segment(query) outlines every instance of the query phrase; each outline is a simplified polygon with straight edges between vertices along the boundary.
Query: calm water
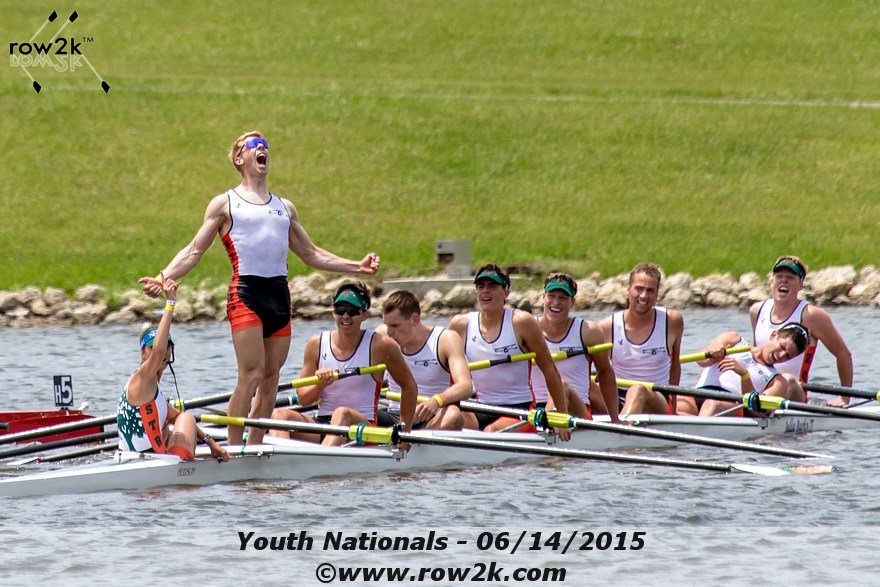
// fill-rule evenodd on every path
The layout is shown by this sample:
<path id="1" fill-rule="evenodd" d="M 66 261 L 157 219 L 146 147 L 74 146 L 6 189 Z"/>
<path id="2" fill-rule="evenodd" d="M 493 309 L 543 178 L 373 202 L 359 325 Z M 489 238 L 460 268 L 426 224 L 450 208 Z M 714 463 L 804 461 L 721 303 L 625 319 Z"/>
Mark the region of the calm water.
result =
<path id="1" fill-rule="evenodd" d="M 830 475 L 772 477 L 718 474 L 605 463 L 557 462 L 458 471 L 288 483 L 251 483 L 201 488 L 4 500 L 0 569 L 5 584 L 117 584 L 122 578 L 132 582 L 195 581 L 214 584 L 319 584 L 315 573 L 322 562 L 342 566 L 434 568 L 425 572 L 422 584 L 456 585 L 440 567 L 473 567 L 472 574 L 493 563 L 503 568 L 499 576 L 511 575 L 516 568 L 565 568 L 565 584 L 663 585 L 703 580 L 709 584 L 875 584 L 880 568 L 875 551 L 880 523 L 878 448 L 874 431 L 853 431 L 772 440 L 775 444 L 834 453 L 838 470 Z M 52 403 L 52 375 L 72 375 L 76 402 L 88 400 L 93 414 L 112 413 L 123 383 L 137 364 L 137 327 L 0 330 L 0 406 L 39 409 Z M 227 324 L 174 326 L 179 386 L 184 399 L 231 390 L 236 370 Z M 857 386 L 878 387 L 880 366 L 871 359 L 880 342 L 878 310 L 848 309 L 831 312 L 855 356 Z M 447 548 L 428 552 L 383 550 L 325 551 L 324 535 L 341 532 L 346 536 L 429 538 L 447 537 Z M 726 329 L 749 330 L 745 312 L 688 310 L 683 352 L 698 351 L 709 338 Z M 267 537 L 306 531 L 314 540 L 312 550 L 240 550 L 239 531 Z M 765 457 L 687 447 L 657 451 L 661 456 L 742 462 L 782 463 Z M 284 381 L 297 377 L 305 339 L 330 323 L 297 323 Z M 815 380 L 834 381 L 833 360 L 822 348 L 813 367 Z M 501 547 L 509 535 L 511 546 L 481 550 L 486 539 Z M 695 380 L 696 368 L 686 367 L 683 381 Z M 508 551 L 525 530 L 522 544 L 513 555 Z M 642 532 L 643 548 L 634 551 L 636 532 Z M 574 532 L 573 546 L 563 555 L 562 548 Z M 368 582 L 361 579 L 354 584 L 391 584 L 386 580 Z M 594 532 L 593 543 L 581 532 Z M 517 584 L 512 578 L 494 584 Z"/>

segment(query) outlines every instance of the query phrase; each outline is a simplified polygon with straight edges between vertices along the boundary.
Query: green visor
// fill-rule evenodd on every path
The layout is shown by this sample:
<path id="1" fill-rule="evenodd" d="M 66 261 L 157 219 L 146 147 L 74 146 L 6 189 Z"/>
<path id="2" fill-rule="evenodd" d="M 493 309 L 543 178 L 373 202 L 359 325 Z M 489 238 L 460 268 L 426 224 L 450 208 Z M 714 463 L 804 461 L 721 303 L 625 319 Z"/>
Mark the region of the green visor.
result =
<path id="1" fill-rule="evenodd" d="M 351 289 L 344 289 L 335 297 L 333 304 L 334 305 L 344 302 L 350 304 L 355 307 L 363 309 L 367 309 L 367 302 L 359 291 Z"/>

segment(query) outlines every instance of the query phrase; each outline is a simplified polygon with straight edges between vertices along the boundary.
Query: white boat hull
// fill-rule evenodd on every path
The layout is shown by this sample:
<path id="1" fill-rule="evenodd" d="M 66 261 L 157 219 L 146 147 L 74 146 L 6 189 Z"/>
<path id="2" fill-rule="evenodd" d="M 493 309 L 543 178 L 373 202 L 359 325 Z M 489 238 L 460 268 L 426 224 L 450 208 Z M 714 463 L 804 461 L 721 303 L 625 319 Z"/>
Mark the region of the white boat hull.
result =
<path id="1" fill-rule="evenodd" d="M 174 456 L 119 453 L 99 463 L 70 467 L 0 480 L 0 496 L 16 497 L 82 493 L 110 490 L 141 490 L 169 486 L 195 486 L 252 480 L 280 480 L 291 481 L 325 477 L 341 477 L 474 466 L 498 465 L 506 462 L 535 460 L 547 457 L 464 448 L 416 445 L 405 456 L 392 447 L 327 447 L 304 442 L 267 437 L 268 444 L 244 447 L 229 447 L 229 453 L 236 455 L 227 463 L 219 463 L 209 457 L 206 448 L 200 447 L 195 462 L 182 462 Z M 722 417 L 708 418 L 656 415 L 637 415 L 630 418 L 632 424 L 659 430 L 734 440 L 742 440 L 768 435 L 875 427 L 880 423 L 850 418 L 841 418 L 781 410 L 765 418 Z M 596 451 L 668 446 L 676 444 L 666 440 L 580 429 L 564 447 Z M 443 432 L 448 437 L 544 445 L 556 438 L 533 433 L 486 433 L 474 431 Z M 859 408 L 880 414 L 880 407 Z M 420 435 L 441 434 L 424 431 Z"/>

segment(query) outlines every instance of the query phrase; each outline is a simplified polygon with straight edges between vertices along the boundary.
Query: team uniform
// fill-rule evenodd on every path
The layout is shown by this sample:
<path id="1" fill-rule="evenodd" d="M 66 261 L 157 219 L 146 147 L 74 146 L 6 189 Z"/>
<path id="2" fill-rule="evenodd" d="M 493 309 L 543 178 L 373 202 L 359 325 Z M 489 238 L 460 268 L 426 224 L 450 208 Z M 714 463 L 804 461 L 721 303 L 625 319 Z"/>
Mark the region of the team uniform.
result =
<path id="1" fill-rule="evenodd" d="M 803 313 L 809 304 L 806 300 L 801 300 L 790 315 L 780 323 L 774 323 L 771 318 L 774 303 L 771 298 L 762 303 L 759 309 L 753 333 L 756 347 L 769 341 L 771 333 L 777 331 L 784 326 L 791 323 L 802 323 Z M 773 366 L 779 373 L 793 375 L 798 381 L 807 383 L 810 369 L 816 350 L 816 344 L 809 344 L 803 353 L 793 358 L 777 364 Z"/>
<path id="2" fill-rule="evenodd" d="M 441 361 L 439 355 L 439 340 L 446 328 L 434 326 L 425 342 L 419 350 L 412 354 L 402 353 L 406 363 L 410 370 L 417 384 L 419 394 L 428 397 L 444 392 L 452 383 L 451 374 Z M 378 424 L 382 426 L 391 426 L 397 424 L 400 418 L 400 404 L 396 401 L 389 401 L 387 410 L 380 410 Z M 402 393 L 402 388 L 389 373 L 388 382 L 389 391 L 395 393 Z M 412 428 L 420 428 L 425 426 L 427 422 L 419 422 Z"/>
<path id="3" fill-rule="evenodd" d="M 555 363 L 562 379 L 571 385 L 587 407 L 589 415 L 590 408 L 589 390 L 590 386 L 591 360 L 588 354 L 571 357 Z M 560 341 L 549 340 L 545 335 L 545 340 L 551 353 L 562 351 L 568 353 L 585 351 L 586 347 L 581 336 L 583 319 L 574 316 L 565 335 Z M 549 392 L 545 377 L 539 368 L 531 373 L 531 384 L 536 404 L 541 407 L 545 406 L 549 399 Z"/>
<path id="4" fill-rule="evenodd" d="M 476 370 L 471 373 L 476 394 L 476 401 L 486 404 L 518 409 L 531 409 L 534 405 L 534 397 L 530 383 L 531 361 L 499 364 L 490 369 Z M 465 342 L 465 354 L 468 362 L 504 358 L 508 356 L 523 353 L 516 336 L 513 325 L 513 310 L 508 308 L 504 310 L 499 336 L 493 341 L 485 340 L 480 330 L 479 319 L 480 311 L 469 312 Z M 482 414 L 475 414 L 481 430 L 493 422 L 498 417 Z"/>
<path id="5" fill-rule="evenodd" d="M 704 388 L 730 392 L 732 401 L 739 401 L 743 393 L 742 388 L 742 379 L 734 370 L 721 371 L 716 363 L 703 368 L 696 384 L 695 388 Z M 728 355 L 743 365 L 748 370 L 754 390 L 759 393 L 764 391 L 770 383 L 779 373 L 775 368 L 756 361 L 750 351 Z M 747 346 L 747 342 L 741 338 L 734 346 Z"/>
<path id="6" fill-rule="evenodd" d="M 120 396 L 117 407 L 117 425 L 120 450 L 139 452 L 170 453 L 178 456 L 183 459 L 191 460 L 193 455 L 186 448 L 179 446 L 166 448 L 165 425 L 168 415 L 168 403 L 158 387 L 154 399 L 139 406 L 132 405 L 127 399 L 128 383 Z"/>
<path id="7" fill-rule="evenodd" d="M 624 320 L 624 311 L 615 312 L 612 316 L 612 336 L 611 363 L 617 378 L 649 382 L 665 385 L 669 384 L 669 374 L 671 362 L 671 355 L 668 345 L 668 317 L 666 309 L 662 307 L 655 307 L 655 320 L 653 329 L 647 339 L 641 343 L 634 343 L 627 338 Z M 675 414 L 675 396 L 668 396 L 668 413 Z"/>
<path id="8" fill-rule="evenodd" d="M 319 408 L 316 421 L 328 423 L 337 407 L 347 407 L 358 411 L 365 416 L 368 421 L 375 424 L 378 398 L 381 385 L 371 376 L 355 376 L 334 381 L 321 391 Z M 331 332 L 322 332 L 320 340 L 318 369 L 326 368 L 338 370 L 340 374 L 350 372 L 360 367 L 371 365 L 371 344 L 374 334 L 373 330 L 368 329 L 363 331 L 360 341 L 354 353 L 346 359 L 337 358 L 333 352 L 331 342 Z"/>
<path id="9" fill-rule="evenodd" d="M 256 326 L 262 326 L 264 338 L 290 336 L 291 307 L 287 279 L 287 261 L 291 218 L 281 199 L 270 193 L 268 202 L 259 205 L 249 202 L 232 189 L 226 193 L 231 224 L 229 232 L 221 238 L 234 269 L 228 291 L 227 312 L 233 332 Z"/>

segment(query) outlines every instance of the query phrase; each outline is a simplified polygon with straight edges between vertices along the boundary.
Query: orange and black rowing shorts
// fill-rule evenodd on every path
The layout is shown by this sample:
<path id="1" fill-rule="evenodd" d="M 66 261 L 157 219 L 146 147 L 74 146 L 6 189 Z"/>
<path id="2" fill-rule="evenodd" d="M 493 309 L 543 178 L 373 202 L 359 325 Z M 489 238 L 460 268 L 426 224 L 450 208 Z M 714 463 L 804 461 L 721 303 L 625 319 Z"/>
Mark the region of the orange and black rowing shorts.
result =
<path id="1" fill-rule="evenodd" d="M 264 277 L 247 275 L 234 277 L 228 289 L 227 313 L 233 332 L 262 325 L 264 338 L 291 336 L 291 304 L 286 276 Z"/>

